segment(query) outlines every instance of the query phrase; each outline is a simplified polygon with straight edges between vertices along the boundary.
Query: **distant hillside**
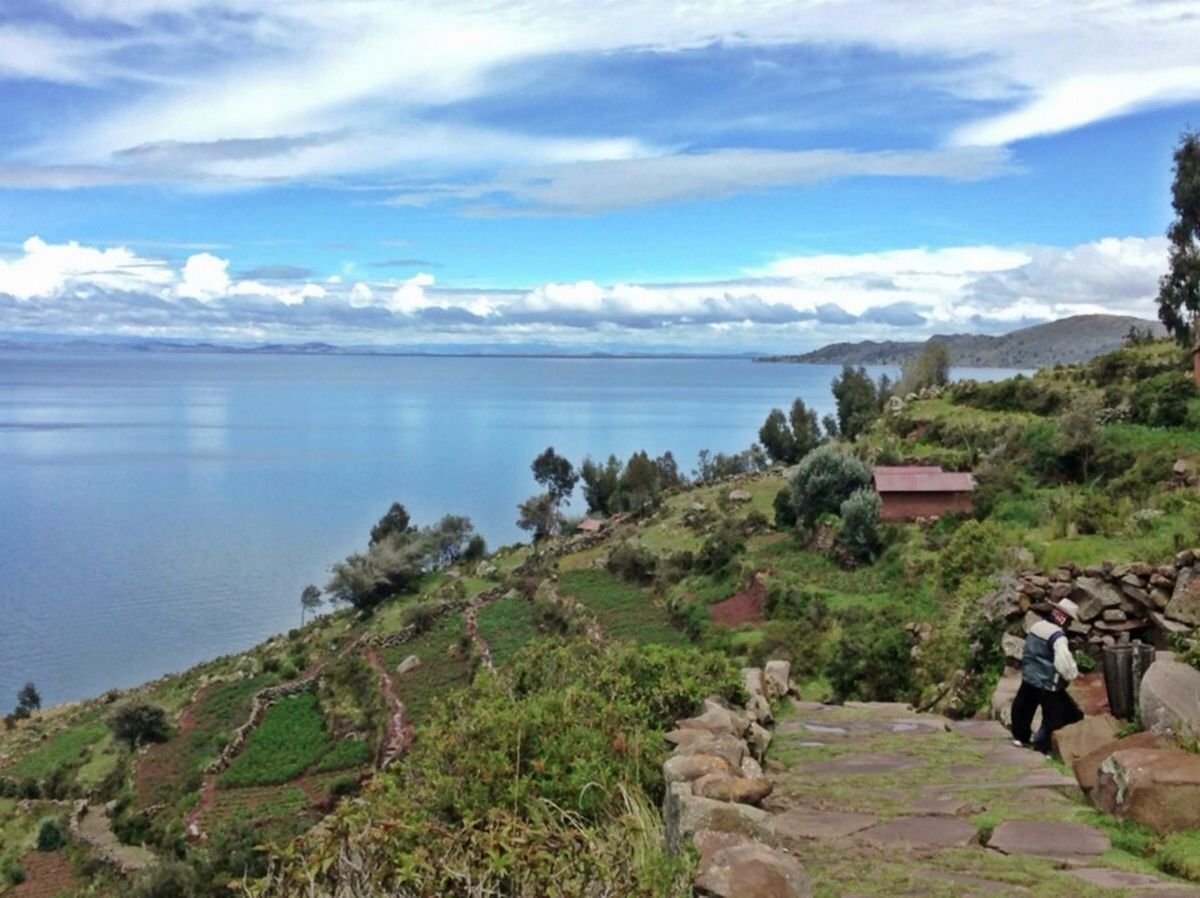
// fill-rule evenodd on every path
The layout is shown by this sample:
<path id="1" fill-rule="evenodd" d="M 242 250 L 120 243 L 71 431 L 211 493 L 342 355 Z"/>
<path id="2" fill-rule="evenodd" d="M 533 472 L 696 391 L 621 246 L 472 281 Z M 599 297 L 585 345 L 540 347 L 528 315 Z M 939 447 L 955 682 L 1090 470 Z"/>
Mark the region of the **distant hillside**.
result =
<path id="1" fill-rule="evenodd" d="M 1165 330 L 1159 322 L 1126 316 L 1098 315 L 1076 316 L 1049 323 L 1021 329 L 999 336 L 960 334 L 934 336 L 929 340 L 946 342 L 950 347 L 952 363 L 957 366 L 1012 368 L 1035 368 L 1062 363 L 1081 362 L 1120 347 L 1130 328 L 1148 329 L 1156 336 L 1165 336 Z M 917 352 L 924 344 L 916 341 L 863 341 L 832 344 L 807 354 L 767 357 L 761 361 L 832 364 L 894 365 Z"/>

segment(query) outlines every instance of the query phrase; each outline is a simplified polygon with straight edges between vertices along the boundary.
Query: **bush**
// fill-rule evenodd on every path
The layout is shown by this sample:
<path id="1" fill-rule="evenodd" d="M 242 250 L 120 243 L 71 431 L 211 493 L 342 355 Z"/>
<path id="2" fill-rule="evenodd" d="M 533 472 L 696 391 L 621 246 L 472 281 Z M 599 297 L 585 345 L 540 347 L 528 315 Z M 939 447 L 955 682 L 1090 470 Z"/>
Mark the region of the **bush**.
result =
<path id="1" fill-rule="evenodd" d="M 170 730 L 166 714 L 162 708 L 143 701 L 135 701 L 118 709 L 110 720 L 110 726 L 116 739 L 125 743 L 132 749 L 144 744 L 164 742 L 169 738 Z"/>
<path id="2" fill-rule="evenodd" d="M 841 621 L 841 631 L 828 646 L 824 667 L 826 677 L 837 700 L 893 701 L 909 699 L 913 691 L 912 643 L 896 613 L 890 609 L 871 610 L 854 609 L 845 613 Z"/>
<path id="3" fill-rule="evenodd" d="M 642 547 L 628 542 L 622 542 L 610 552 L 605 568 L 615 576 L 625 581 L 639 585 L 647 585 L 655 579 L 657 560 L 654 554 Z"/>
<path id="4" fill-rule="evenodd" d="M 1190 401 L 1196 396 L 1196 390 L 1191 377 L 1181 372 L 1167 372 L 1138 382 L 1134 387 L 1131 405 L 1132 421 L 1154 427 L 1179 427 L 1187 422 Z"/>
<path id="5" fill-rule="evenodd" d="M 36 846 L 38 851 L 45 852 L 51 852 L 56 851 L 65 846 L 67 842 L 66 836 L 58 819 L 52 817 L 48 817 L 41 820 L 37 834 Z"/>
<path id="6" fill-rule="evenodd" d="M 441 603 L 434 601 L 415 601 L 403 608 L 400 615 L 401 627 L 412 626 L 416 634 L 423 634 L 429 631 L 438 620 L 441 612 Z"/>
<path id="7" fill-rule="evenodd" d="M 790 485 L 792 505 L 798 519 L 810 525 L 824 514 L 839 514 L 842 504 L 857 490 L 869 487 L 871 483 L 871 473 L 863 461 L 840 451 L 832 445 L 824 445 L 810 453 L 801 461 Z"/>
<path id="8" fill-rule="evenodd" d="M 25 868 L 18 863 L 14 862 L 5 867 L 4 872 L 4 877 L 11 886 L 18 886 L 25 882 L 27 876 Z"/>
<path id="9" fill-rule="evenodd" d="M 803 622 L 814 631 L 826 627 L 829 611 L 828 605 L 823 594 L 817 590 L 806 586 L 796 587 L 784 580 L 774 580 L 768 588 L 764 603 L 764 613 L 768 620 L 791 621 Z"/>
<path id="10" fill-rule="evenodd" d="M 1002 563 L 1004 540 L 1003 532 L 994 523 L 969 520 L 956 530 L 939 556 L 937 567 L 937 583 L 946 594 L 953 594 L 965 581 L 982 578 L 997 571 Z"/>
<path id="11" fill-rule="evenodd" d="M 797 522 L 797 514 L 791 498 L 790 490 L 785 487 L 778 492 L 774 498 L 773 504 L 774 516 L 774 522 L 777 529 L 789 529 L 795 526 Z"/>
<path id="12" fill-rule="evenodd" d="M 138 877 L 124 894 L 128 898 L 198 898 L 202 894 L 198 873 L 190 866 L 180 861 L 164 861 Z"/>
<path id="13" fill-rule="evenodd" d="M 821 673 L 821 654 L 818 650 L 822 636 L 821 632 L 816 630 L 805 620 L 771 620 L 762 625 L 762 638 L 751 650 L 749 661 L 751 665 L 760 667 L 770 660 L 785 660 L 790 663 L 792 676 L 798 680 L 814 678 Z"/>
<path id="14" fill-rule="evenodd" d="M 746 550 L 737 525 L 727 518 L 716 531 L 705 540 L 695 558 L 695 570 L 700 573 L 716 576 L 723 574 L 736 557 Z"/>
<path id="15" fill-rule="evenodd" d="M 876 557 L 880 544 L 879 528 L 878 530 L 881 502 L 879 497 L 872 489 L 864 488 L 856 491 L 841 506 L 841 527 L 838 540 L 852 558 L 858 561 L 871 561 Z"/>

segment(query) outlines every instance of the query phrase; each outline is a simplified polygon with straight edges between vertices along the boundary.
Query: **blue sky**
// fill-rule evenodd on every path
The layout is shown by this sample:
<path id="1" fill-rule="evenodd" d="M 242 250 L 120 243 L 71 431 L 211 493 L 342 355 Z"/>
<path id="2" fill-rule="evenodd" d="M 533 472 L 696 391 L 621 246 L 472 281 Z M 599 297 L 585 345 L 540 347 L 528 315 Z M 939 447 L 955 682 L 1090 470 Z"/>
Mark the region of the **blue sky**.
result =
<path id="1" fill-rule="evenodd" d="M 1191 3 L 1104 2 L 975 4 L 914 0 L 900 9 L 867 2 L 596 3 L 579 0 L 413 0 L 5 0 L 0 18 L 0 334 L 100 334 L 250 342 L 316 340 L 415 347 L 530 346 L 588 350 L 780 351 L 849 339 L 920 339 L 937 332 L 998 331 L 1087 311 L 1153 315 L 1156 281 L 1165 266 L 1171 153 L 1181 131 L 1200 123 L 1200 19 Z"/>

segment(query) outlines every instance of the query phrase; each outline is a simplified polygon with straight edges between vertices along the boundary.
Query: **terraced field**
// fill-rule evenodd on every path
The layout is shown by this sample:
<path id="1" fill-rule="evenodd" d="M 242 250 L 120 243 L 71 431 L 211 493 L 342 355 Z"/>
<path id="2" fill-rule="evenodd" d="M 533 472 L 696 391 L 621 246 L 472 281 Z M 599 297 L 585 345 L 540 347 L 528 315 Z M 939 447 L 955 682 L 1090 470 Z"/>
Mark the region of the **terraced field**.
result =
<path id="1" fill-rule="evenodd" d="M 591 570 L 569 572 L 562 575 L 559 587 L 561 592 L 578 600 L 595 616 L 604 635 L 611 640 L 626 639 L 642 644 L 682 645 L 687 641 L 683 633 L 674 627 L 665 608 L 644 591 L 624 583 L 604 572 Z"/>

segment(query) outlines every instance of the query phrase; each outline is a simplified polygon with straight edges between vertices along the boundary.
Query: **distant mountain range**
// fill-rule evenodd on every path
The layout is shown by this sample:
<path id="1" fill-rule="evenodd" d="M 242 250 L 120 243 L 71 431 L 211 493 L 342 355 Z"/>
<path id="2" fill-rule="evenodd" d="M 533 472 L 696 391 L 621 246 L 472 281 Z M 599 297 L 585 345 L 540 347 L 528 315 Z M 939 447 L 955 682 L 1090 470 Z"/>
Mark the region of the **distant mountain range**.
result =
<path id="1" fill-rule="evenodd" d="M 969 367 L 1036 368 L 1062 363 L 1081 362 L 1120 347 L 1132 327 L 1149 331 L 1155 336 L 1166 336 L 1166 331 L 1159 322 L 1126 316 L 1094 314 L 1075 316 L 1010 332 L 999 336 L 965 334 L 936 335 L 928 339 L 949 345 L 952 365 Z M 862 341 L 831 344 L 809 353 L 763 357 L 760 361 L 824 364 L 895 365 L 917 353 L 926 343 L 915 341 Z"/>

